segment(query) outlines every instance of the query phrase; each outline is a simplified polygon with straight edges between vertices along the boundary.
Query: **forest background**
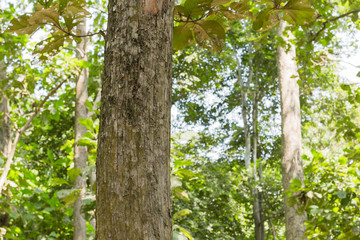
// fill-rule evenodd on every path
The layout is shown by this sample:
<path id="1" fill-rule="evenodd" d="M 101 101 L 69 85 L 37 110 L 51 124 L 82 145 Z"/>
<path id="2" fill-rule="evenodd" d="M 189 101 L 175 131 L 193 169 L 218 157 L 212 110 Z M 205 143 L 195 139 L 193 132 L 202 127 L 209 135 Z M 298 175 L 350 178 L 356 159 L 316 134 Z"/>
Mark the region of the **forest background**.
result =
<path id="1" fill-rule="evenodd" d="M 305 235 L 310 239 L 358 239 L 360 235 L 359 199 L 360 153 L 359 103 L 360 97 L 358 78 L 346 79 L 339 75 L 339 61 L 345 55 L 350 56 L 356 52 L 359 23 L 359 2 L 343 0 L 295 1 L 206 1 L 189 0 L 176 2 L 173 42 L 171 169 L 172 225 L 174 239 L 285 239 L 284 194 L 289 197 L 291 204 L 307 214 Z M 17 1 L 13 2 L 1 2 L 0 19 L 1 107 L 0 145 L 1 149 L 0 170 L 0 225 L 2 239 L 95 239 L 95 208 L 97 140 L 99 129 L 100 103 L 107 15 L 107 1 L 59 1 L 59 5 L 54 1 Z M 283 190 L 281 163 L 281 115 L 277 48 L 295 45 L 300 91 L 303 171 L 306 179 L 294 179 L 287 192 Z M 282 17 L 293 25 L 289 28 L 295 36 L 287 43 L 276 31 Z M 202 22 L 190 22 L 183 18 L 187 13 Z M 65 32 L 55 27 L 58 22 Z M 359 63 L 349 63 L 358 69 Z M 211 2 L 209 9 L 203 2 Z M 54 8 L 58 13 L 49 13 Z"/>

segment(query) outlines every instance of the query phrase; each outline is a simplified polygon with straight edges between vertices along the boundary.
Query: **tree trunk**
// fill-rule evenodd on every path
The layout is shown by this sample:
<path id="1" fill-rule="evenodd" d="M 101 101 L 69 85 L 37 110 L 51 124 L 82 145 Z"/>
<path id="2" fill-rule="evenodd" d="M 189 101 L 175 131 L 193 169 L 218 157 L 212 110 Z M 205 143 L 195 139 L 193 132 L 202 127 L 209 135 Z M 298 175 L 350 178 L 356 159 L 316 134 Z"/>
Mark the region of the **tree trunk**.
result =
<path id="1" fill-rule="evenodd" d="M 253 77 L 253 73 L 254 69 L 252 65 L 253 59 L 250 55 L 249 62 L 249 74 L 247 82 L 244 82 L 241 73 L 241 66 L 238 60 L 238 78 L 239 84 L 242 89 L 241 99 L 242 111 L 242 116 L 244 128 L 245 142 L 245 167 L 255 184 L 251 191 L 253 198 L 253 211 L 255 239 L 258 240 L 265 240 L 265 234 L 264 223 L 262 213 L 263 212 L 259 194 L 260 194 L 257 190 L 256 185 L 258 184 L 257 169 L 257 111 L 258 103 L 255 95 L 253 98 L 253 107 L 252 111 L 253 129 L 253 147 L 251 150 L 251 137 L 249 121 L 251 114 L 248 110 L 247 104 L 249 87 L 252 82 L 254 81 Z M 251 152 L 253 157 L 253 165 L 251 169 Z"/>
<path id="2" fill-rule="evenodd" d="M 285 33 L 290 37 L 284 37 L 284 32 L 287 25 L 284 21 L 281 21 L 278 30 L 278 36 L 284 39 L 286 43 L 285 47 L 278 46 L 277 64 L 280 84 L 281 106 L 282 130 L 282 178 L 283 186 L 285 191 L 288 190 L 292 180 L 296 178 L 303 182 L 304 176 L 301 155 L 301 128 L 300 109 L 299 96 L 298 75 L 296 59 L 296 53 L 295 46 L 289 40 L 294 38 L 294 37 L 290 30 Z M 305 239 L 304 235 L 305 231 L 305 222 L 307 218 L 305 211 L 299 216 L 297 206 L 289 206 L 288 197 L 284 194 L 286 233 L 286 239 L 291 240 Z"/>
<path id="3" fill-rule="evenodd" d="M 238 74 L 237 78 L 238 78 L 239 85 L 241 88 L 241 104 L 243 123 L 245 142 L 245 166 L 246 170 L 250 171 L 251 157 L 251 142 L 250 127 L 248 123 L 248 119 L 247 102 L 249 85 L 252 80 L 252 74 L 251 63 L 250 64 L 250 70 L 248 80 L 247 82 L 244 82 L 243 78 L 241 75 L 241 66 L 239 60 L 238 61 Z M 251 56 L 249 61 L 251 62 L 251 60 Z"/>
<path id="4" fill-rule="evenodd" d="M 11 149 L 11 123 L 9 117 L 9 103 L 8 98 L 4 95 L 0 96 L 0 150 L 0 156 L 4 162 L 4 166 Z M 5 226 L 9 226 L 9 214 L 6 212 L 0 210 L 0 227 Z M 4 66 L 3 62 L 0 62 L 0 80 L 2 80 L 6 77 L 5 74 Z M 0 191 L 0 198 L 1 196 L 1 189 Z M 3 166 L 0 166 L 1 169 Z"/>
<path id="5" fill-rule="evenodd" d="M 4 161 L 4 164 L 7 158 L 10 151 L 11 143 L 11 123 L 9 117 L 9 102 L 7 97 L 1 93 L 0 98 L 0 150 L 1 156 Z M 0 61 L 0 80 L 4 80 L 6 76 L 5 67 L 4 61 Z"/>
<path id="6" fill-rule="evenodd" d="M 253 202 L 253 211 L 255 227 L 255 240 L 265 240 L 264 216 L 263 215 L 263 205 L 261 199 L 261 193 L 257 190 L 257 186 L 259 183 L 261 175 L 262 177 L 261 163 L 257 164 L 258 158 L 258 152 L 257 154 L 258 139 L 258 98 L 256 90 L 254 93 L 253 100 L 252 118 L 253 122 L 253 148 L 252 152 L 253 156 L 253 169 L 254 173 L 253 173 L 255 185 L 252 192 L 253 192 L 254 201 Z M 257 80 L 256 82 L 255 86 L 259 85 Z"/>
<path id="7" fill-rule="evenodd" d="M 9 117 L 9 103 L 8 98 L 4 95 L 3 95 L 0 100 L 0 113 L 3 113 L 0 117 L 0 145 L 1 157 L 4 162 L 3 161 L 3 166 L 0 166 L 2 168 L 4 168 L 3 172 L 2 172 L 0 188 L 0 195 L 1 193 L 2 187 L 4 186 L 6 181 L 7 173 L 10 169 L 10 165 L 8 164 L 8 160 L 10 156 L 11 152 L 12 143 L 11 138 L 11 123 Z"/>
<path id="8" fill-rule="evenodd" d="M 74 184 L 74 188 L 79 190 L 79 196 L 76 201 L 74 205 L 73 213 L 74 225 L 74 231 L 73 240 L 86 240 L 86 222 L 85 217 L 81 210 L 86 191 L 86 175 L 84 172 L 87 162 L 87 146 L 78 146 L 77 143 L 81 137 L 85 134 L 87 130 L 86 127 L 80 124 L 78 119 L 84 118 L 88 118 L 87 109 L 85 103 L 88 97 L 87 84 L 88 86 L 88 69 L 84 68 L 81 72 L 77 79 L 76 86 L 75 114 L 75 131 L 74 158 L 74 168 L 80 169 L 80 175 L 75 179 Z M 87 61 L 86 46 L 86 38 L 82 38 L 81 42 L 77 44 L 77 58 L 83 60 Z M 86 35 L 86 22 L 84 18 L 83 22 L 78 25 L 79 35 Z"/>
<path id="9" fill-rule="evenodd" d="M 109 0 L 108 24 L 105 51 L 104 76 L 102 87 L 100 125 L 98 144 L 98 156 L 96 165 L 97 183 L 97 201 L 96 220 L 97 240 L 121 239 L 168 240 L 172 239 L 170 195 L 170 123 L 171 89 L 172 41 L 173 13 L 173 0 L 135 0 L 119 1 Z"/>
<path id="10" fill-rule="evenodd" d="M 62 81 L 62 82 L 52 89 L 44 99 L 34 111 L 28 118 L 25 124 L 19 129 L 17 129 L 15 134 L 14 141 L 10 143 L 10 147 L 8 148 L 8 152 L 6 161 L 3 172 L 1 173 L 0 180 L 0 196 L 5 185 L 9 171 L 10 171 L 11 165 L 13 161 L 13 157 L 14 157 L 17 145 L 23 133 L 30 127 L 33 120 L 37 115 L 38 114 L 45 103 L 68 79 L 67 77 L 66 79 Z"/>

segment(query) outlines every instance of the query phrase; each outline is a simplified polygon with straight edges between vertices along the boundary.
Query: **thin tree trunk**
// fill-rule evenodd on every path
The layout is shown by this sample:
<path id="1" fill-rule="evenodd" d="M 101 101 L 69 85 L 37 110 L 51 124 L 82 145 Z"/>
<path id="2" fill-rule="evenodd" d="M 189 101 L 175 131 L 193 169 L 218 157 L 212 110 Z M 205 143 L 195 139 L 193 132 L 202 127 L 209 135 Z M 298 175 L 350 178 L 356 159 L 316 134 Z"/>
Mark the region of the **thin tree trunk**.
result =
<path id="1" fill-rule="evenodd" d="M 258 176 L 259 171 L 258 168 L 258 164 L 260 169 L 261 163 L 257 163 L 258 159 L 258 155 L 257 151 L 258 141 L 258 99 L 257 94 L 258 93 L 254 92 L 253 101 L 252 117 L 253 123 L 253 152 L 252 150 L 253 158 L 253 169 L 254 183 L 253 194 L 254 198 L 253 205 L 253 211 L 255 226 L 255 240 L 265 240 L 265 231 L 264 224 L 263 209 L 263 205 L 261 201 L 261 193 L 257 190 L 257 186 L 259 183 L 260 177 L 261 175 Z M 258 81 L 255 82 L 258 84 Z"/>
<path id="2" fill-rule="evenodd" d="M 2 160 L 6 160 L 11 150 L 11 122 L 9 118 L 9 103 L 8 98 L 4 95 L 0 96 L 0 150 L 0 155 L 2 159 Z M 4 226 L 8 226 L 9 222 L 9 214 L 6 212 L 1 212 L 0 217 L 0 227 Z M 4 80 L 6 76 L 4 63 L 1 60 L 0 65 L 0 80 Z"/>
<path id="3" fill-rule="evenodd" d="M 23 133 L 30 127 L 33 120 L 40 111 L 46 101 L 68 80 L 68 78 L 64 80 L 61 83 L 51 90 L 48 94 L 35 110 L 30 116 L 24 125 L 19 129 L 17 129 L 14 140 L 11 144 L 11 147 L 9 147 L 9 151 L 3 172 L 1 173 L 0 182 L 0 196 L 7 179 L 8 174 L 10 170 L 12 162 L 13 162 L 13 157 L 14 157 L 17 145 Z M 13 124 L 16 125 L 16 123 Z"/>
<path id="4" fill-rule="evenodd" d="M 88 68 L 83 68 L 77 79 L 76 86 L 75 114 L 75 126 L 74 163 L 74 168 L 80 169 L 80 175 L 75 179 L 74 184 L 74 188 L 79 190 L 79 196 L 75 202 L 73 212 L 74 227 L 74 231 L 73 240 L 86 240 L 86 222 L 85 217 L 83 213 L 81 213 L 81 208 L 83 204 L 83 198 L 85 197 L 86 189 L 86 175 L 84 172 L 87 162 L 87 146 L 78 146 L 77 143 L 86 132 L 87 130 L 85 126 L 83 126 L 79 123 L 79 119 L 88 118 L 87 109 L 85 103 L 88 97 L 87 84 L 88 86 Z M 87 60 L 86 47 L 86 38 L 82 38 L 81 42 L 77 44 L 77 52 L 76 57 L 81 60 Z M 78 26 L 78 30 L 80 35 L 86 35 L 86 21 L 84 18 Z"/>
<path id="5" fill-rule="evenodd" d="M 96 224 L 98 240 L 121 239 L 168 240 L 172 239 L 170 195 L 170 123 L 171 89 L 172 41 L 173 13 L 174 0 L 133 0 L 121 1 L 109 0 L 108 24 L 105 51 L 104 76 L 102 87 L 100 122 L 100 126 L 98 142 L 98 154 L 96 166 L 97 182 L 97 197 Z"/>
<path id="6" fill-rule="evenodd" d="M 257 101 L 256 97 L 253 97 L 254 103 L 252 111 L 253 127 L 253 147 L 251 150 L 251 139 L 250 126 L 248 122 L 248 115 L 250 114 L 247 109 L 248 92 L 250 84 L 254 81 L 253 76 L 253 58 L 254 57 L 250 56 L 249 61 L 249 74 L 247 82 L 244 81 L 241 75 L 241 66 L 238 60 L 238 78 L 239 84 L 242 89 L 241 99 L 242 109 L 242 116 L 244 128 L 245 140 L 245 167 L 252 176 L 255 185 L 251 190 L 253 198 L 253 211 L 255 239 L 258 240 L 264 240 L 265 236 L 264 223 L 262 219 L 262 212 L 261 205 L 258 192 L 256 188 L 256 184 L 258 184 L 257 169 L 257 105 Z M 253 169 L 250 168 L 251 164 L 251 152 L 253 155 Z"/>
<path id="7" fill-rule="evenodd" d="M 251 157 L 251 144 L 250 125 L 249 127 L 247 116 L 248 116 L 247 105 L 248 91 L 249 85 L 252 80 L 252 70 L 250 66 L 249 78 L 248 76 L 248 82 L 244 82 L 244 81 L 241 75 L 241 68 L 239 60 L 238 63 L 238 76 L 237 76 L 239 84 L 241 88 L 242 93 L 241 94 L 241 103 L 242 115 L 245 139 L 245 166 L 246 170 L 250 171 Z"/>
<path id="8" fill-rule="evenodd" d="M 277 35 L 285 40 L 287 46 L 283 47 L 279 46 L 277 50 L 277 62 L 280 84 L 281 106 L 282 130 L 282 179 L 284 190 L 288 190 L 292 180 L 296 178 L 303 182 L 304 176 L 303 167 L 301 157 L 301 133 L 299 93 L 299 87 L 297 82 L 299 78 L 297 68 L 295 47 L 289 40 L 294 38 L 294 37 L 290 30 L 285 33 L 290 37 L 284 37 L 284 32 L 287 25 L 284 21 L 281 21 L 278 30 Z M 290 206 L 288 202 L 288 197 L 284 194 L 285 215 L 286 233 L 286 239 L 291 240 L 305 239 L 304 235 L 305 231 L 305 223 L 307 216 L 305 212 L 299 215 L 297 206 Z"/>
<path id="9" fill-rule="evenodd" d="M 7 159 L 8 156 L 11 150 L 11 121 L 9 117 L 9 101 L 7 97 L 1 92 L 0 99 L 0 152 L 3 160 Z M 5 65 L 3 61 L 0 61 L 0 80 L 4 80 L 6 78 Z"/>
<path id="10" fill-rule="evenodd" d="M 2 113 L 2 116 L 0 118 L 0 149 L 2 158 L 4 161 L 4 169 L 1 176 L 0 181 L 0 193 L 1 195 L 2 186 L 4 186 L 6 180 L 7 174 L 10 169 L 11 163 L 11 162 L 13 162 L 8 160 L 10 157 L 12 161 L 11 153 L 12 155 L 11 146 L 12 148 L 11 134 L 11 122 L 9 118 L 9 103 L 8 99 L 4 94 L 0 100 L 0 113 Z"/>

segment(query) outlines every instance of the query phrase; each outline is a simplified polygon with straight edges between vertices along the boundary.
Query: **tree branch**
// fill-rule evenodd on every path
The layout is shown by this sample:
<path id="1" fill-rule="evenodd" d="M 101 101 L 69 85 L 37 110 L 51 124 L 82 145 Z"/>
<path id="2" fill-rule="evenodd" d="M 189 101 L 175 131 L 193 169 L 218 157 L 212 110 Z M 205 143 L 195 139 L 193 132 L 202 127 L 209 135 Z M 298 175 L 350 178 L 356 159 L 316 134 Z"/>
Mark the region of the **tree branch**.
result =
<path id="1" fill-rule="evenodd" d="M 322 32 L 326 29 L 326 25 L 331 22 L 337 21 L 337 20 L 348 16 L 352 14 L 355 14 L 360 12 L 360 9 L 356 9 L 354 10 L 353 10 L 338 16 L 327 20 L 324 23 L 323 21 L 322 27 L 313 37 L 309 42 L 315 41 L 319 36 L 321 32 Z"/>
<path id="2" fill-rule="evenodd" d="M 89 37 L 99 34 L 103 36 L 104 38 L 105 39 L 106 39 L 106 35 L 104 31 L 100 30 L 97 32 L 89 34 L 81 35 L 77 35 L 65 30 L 65 29 L 60 26 L 59 26 L 55 24 L 52 25 L 54 26 L 60 30 L 61 31 L 67 34 L 68 34 L 68 36 L 76 37 L 80 38 Z"/>
<path id="3" fill-rule="evenodd" d="M 3 188 L 7 179 L 7 176 L 10 170 L 11 165 L 14 157 L 17 145 L 22 135 L 30 126 L 33 120 L 40 111 L 42 107 L 45 103 L 64 83 L 69 80 L 70 76 L 69 75 L 68 77 L 50 91 L 40 104 L 35 110 L 29 118 L 23 127 L 20 128 L 16 133 L 14 141 L 12 144 L 11 149 L 7 157 L 7 160 L 5 164 L 4 169 L 1 175 L 0 180 L 0 197 Z"/>

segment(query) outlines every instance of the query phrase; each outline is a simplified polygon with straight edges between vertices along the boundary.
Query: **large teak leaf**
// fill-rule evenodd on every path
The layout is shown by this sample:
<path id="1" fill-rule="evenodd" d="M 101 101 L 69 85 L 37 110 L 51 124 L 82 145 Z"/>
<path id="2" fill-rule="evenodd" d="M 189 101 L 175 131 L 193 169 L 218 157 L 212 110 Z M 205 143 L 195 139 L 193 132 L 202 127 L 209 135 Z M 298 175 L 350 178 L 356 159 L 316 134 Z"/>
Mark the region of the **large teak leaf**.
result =
<path id="1" fill-rule="evenodd" d="M 195 38 L 198 44 L 203 47 L 214 51 L 219 52 L 222 50 L 222 46 L 225 40 L 225 30 L 217 21 L 211 20 L 203 22 L 202 22 L 195 24 L 194 29 Z"/>

